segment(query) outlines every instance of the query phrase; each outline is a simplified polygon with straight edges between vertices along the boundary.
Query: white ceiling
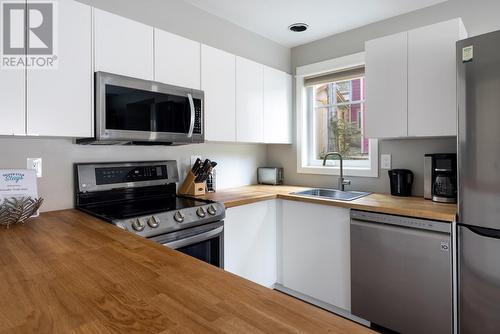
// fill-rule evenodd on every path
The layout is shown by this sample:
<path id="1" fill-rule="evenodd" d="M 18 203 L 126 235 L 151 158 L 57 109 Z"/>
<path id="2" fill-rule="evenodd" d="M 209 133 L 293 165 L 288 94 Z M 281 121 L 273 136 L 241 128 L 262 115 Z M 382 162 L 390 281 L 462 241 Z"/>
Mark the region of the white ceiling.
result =
<path id="1" fill-rule="evenodd" d="M 310 42 L 328 36 L 359 27 L 418 9 L 433 5 L 448 0 L 184 0 L 187 2 L 214 15 L 218 16 L 285 46 L 292 47 Z M 306 32 L 298 33 L 293 33 L 288 30 L 289 25 L 298 22 L 308 23 L 309 28 Z"/>

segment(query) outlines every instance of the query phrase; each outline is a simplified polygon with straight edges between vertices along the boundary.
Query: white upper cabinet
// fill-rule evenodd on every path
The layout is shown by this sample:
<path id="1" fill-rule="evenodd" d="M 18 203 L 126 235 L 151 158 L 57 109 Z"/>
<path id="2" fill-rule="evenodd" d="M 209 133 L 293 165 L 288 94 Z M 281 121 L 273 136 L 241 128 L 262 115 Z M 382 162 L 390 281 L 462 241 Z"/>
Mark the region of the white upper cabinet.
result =
<path id="1" fill-rule="evenodd" d="M 24 69 L 0 69 L 0 135 L 14 135 L 12 134 L 24 135 L 26 130 L 25 129 L 25 73 Z"/>
<path id="2" fill-rule="evenodd" d="M 453 136 L 457 134 L 456 71 L 456 42 L 467 37 L 461 19 L 455 19 L 413 30 L 408 32 L 408 136 Z"/>
<path id="3" fill-rule="evenodd" d="M 95 38 L 95 70 L 133 77 L 148 80 L 153 80 L 153 54 L 154 50 L 153 37 L 153 28 L 135 21 L 97 9 L 94 10 Z"/>
<path id="4" fill-rule="evenodd" d="M 236 84 L 235 80 L 236 62 L 236 57 L 229 53 L 204 45 L 201 46 L 201 88 L 205 94 L 205 139 L 211 141 L 221 141 L 234 142 L 236 139 L 236 129 L 235 92 Z"/>
<path id="5" fill-rule="evenodd" d="M 264 65 L 240 57 L 236 57 L 236 138 L 238 142 L 247 142 L 262 143 L 264 138 L 263 123 L 263 75 Z"/>
<path id="6" fill-rule="evenodd" d="M 205 91 L 205 137 L 206 141 L 265 143 L 292 143 L 291 76 L 286 73 L 176 35 L 72 0 L 58 0 L 58 32 L 55 51 L 57 58 L 56 69 L 31 69 L 2 70 L 0 77 L 0 135 L 30 135 L 72 137 L 92 137 L 94 126 L 94 71 L 101 71 Z"/>
<path id="7" fill-rule="evenodd" d="M 460 18 L 432 25 L 366 42 L 365 46 L 366 56 L 366 93 L 367 97 L 366 128 L 366 138 L 421 137 L 451 136 L 456 135 L 457 112 L 456 95 L 456 53 L 455 42 L 468 36 Z"/>
<path id="8" fill-rule="evenodd" d="M 281 71 L 265 66 L 264 67 L 264 124 L 264 143 L 283 143 L 287 144 L 292 142 L 292 109 L 291 105 L 292 97 L 292 84 L 291 75 Z"/>
<path id="9" fill-rule="evenodd" d="M 72 0 L 59 0 L 58 5 L 58 18 L 59 26 L 63 28 L 58 30 L 58 48 L 56 49 L 58 60 L 57 69 L 27 69 L 27 134 L 48 136 L 87 137 L 92 136 L 93 123 L 93 92 L 92 85 L 93 81 L 92 60 L 92 8 L 88 6 Z"/>
<path id="10" fill-rule="evenodd" d="M 405 32 L 366 42 L 365 46 L 366 68 L 365 66 L 366 84 L 366 113 L 365 136 L 368 138 L 379 138 L 402 137 L 407 136 L 407 33 Z"/>
<path id="11" fill-rule="evenodd" d="M 200 43 L 176 35 L 159 29 L 154 29 L 155 67 L 155 81 L 169 84 L 179 86 L 196 89 L 200 89 Z"/>
<path id="12" fill-rule="evenodd" d="M 26 125 L 25 118 L 26 114 L 25 103 L 26 92 L 25 91 L 25 66 L 21 66 L 14 69 L 4 68 L 0 68 L 0 135 L 26 135 Z M 23 44 L 23 40 L 18 40 L 15 42 L 11 41 L 13 47 L 17 47 Z M 22 12 L 16 17 L 19 24 L 23 19 Z M 26 56 L 21 56 L 22 60 L 26 61 Z M 15 36 L 18 37 L 23 38 L 23 36 Z"/>

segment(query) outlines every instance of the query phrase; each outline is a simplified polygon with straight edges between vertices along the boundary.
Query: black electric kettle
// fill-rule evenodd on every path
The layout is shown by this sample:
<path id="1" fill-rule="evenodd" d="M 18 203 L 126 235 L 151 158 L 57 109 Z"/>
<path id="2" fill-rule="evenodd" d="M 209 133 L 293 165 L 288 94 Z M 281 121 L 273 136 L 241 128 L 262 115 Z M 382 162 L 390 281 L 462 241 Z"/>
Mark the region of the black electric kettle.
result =
<path id="1" fill-rule="evenodd" d="M 390 182 L 391 194 L 394 196 L 412 196 L 412 188 L 414 176 L 413 172 L 409 170 L 405 169 L 394 169 L 388 171 Z"/>

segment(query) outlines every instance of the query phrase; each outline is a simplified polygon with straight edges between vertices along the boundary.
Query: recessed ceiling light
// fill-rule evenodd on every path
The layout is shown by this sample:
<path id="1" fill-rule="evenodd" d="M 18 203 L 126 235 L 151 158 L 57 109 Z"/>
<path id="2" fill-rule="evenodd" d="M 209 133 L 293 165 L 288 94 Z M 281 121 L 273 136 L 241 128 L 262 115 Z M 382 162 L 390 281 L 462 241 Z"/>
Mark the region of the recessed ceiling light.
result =
<path id="1" fill-rule="evenodd" d="M 288 27 L 289 30 L 293 32 L 303 32 L 307 30 L 308 29 L 308 25 L 304 23 L 294 23 Z"/>

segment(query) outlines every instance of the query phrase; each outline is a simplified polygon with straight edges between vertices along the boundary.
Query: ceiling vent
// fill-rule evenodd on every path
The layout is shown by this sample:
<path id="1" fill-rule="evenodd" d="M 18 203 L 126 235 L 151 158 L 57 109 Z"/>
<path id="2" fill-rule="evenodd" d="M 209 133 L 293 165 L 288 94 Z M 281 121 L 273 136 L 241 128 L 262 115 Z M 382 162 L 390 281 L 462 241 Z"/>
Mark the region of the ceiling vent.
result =
<path id="1" fill-rule="evenodd" d="M 294 23 L 288 27 L 289 30 L 293 32 L 303 32 L 307 30 L 308 29 L 308 25 L 304 23 Z"/>

